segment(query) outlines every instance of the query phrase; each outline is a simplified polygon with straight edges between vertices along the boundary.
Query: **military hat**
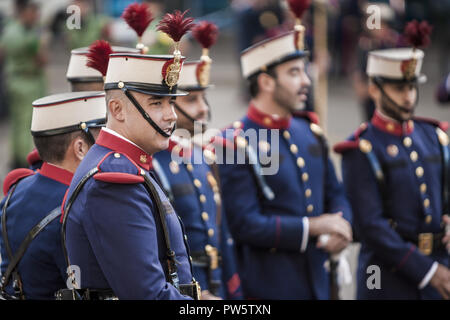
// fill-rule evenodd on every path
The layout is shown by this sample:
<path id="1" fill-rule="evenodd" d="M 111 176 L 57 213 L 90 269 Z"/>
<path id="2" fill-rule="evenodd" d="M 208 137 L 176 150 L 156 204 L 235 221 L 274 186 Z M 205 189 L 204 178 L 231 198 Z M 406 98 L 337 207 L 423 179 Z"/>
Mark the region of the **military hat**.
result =
<path id="1" fill-rule="evenodd" d="M 85 92 L 75 92 L 63 93 L 52 95 L 35 100 L 32 104 L 33 110 L 31 128 L 31 134 L 36 137 L 41 136 L 50 136 L 67 133 L 79 130 L 87 131 L 90 128 L 103 126 L 105 122 L 106 112 L 105 93 L 96 91 L 87 91 Z"/>
<path id="2" fill-rule="evenodd" d="M 89 48 L 87 47 L 72 49 L 66 76 L 67 80 L 71 82 L 103 82 L 102 74 L 98 71 L 94 69 L 87 66 L 86 65 L 88 61 Z M 111 50 L 115 53 L 140 53 L 139 49 L 125 47 L 113 46 Z"/>
<path id="3" fill-rule="evenodd" d="M 290 60 L 307 56 L 309 54 L 305 47 L 304 42 L 305 28 L 301 23 L 301 18 L 303 14 L 308 8 L 310 4 L 310 0 L 288 0 L 289 7 L 296 17 L 296 23 L 293 31 L 288 32 L 259 42 L 241 52 L 241 59 L 242 73 L 245 78 L 249 78 L 254 75 L 266 70 L 271 67 L 286 62 Z"/>
<path id="4" fill-rule="evenodd" d="M 398 48 L 379 50 L 369 52 L 366 72 L 369 77 L 384 82 L 396 82 L 400 83 L 409 82 L 424 83 L 427 77 L 420 72 L 423 64 L 424 52 L 417 48 L 429 45 L 429 36 L 431 32 L 431 27 L 424 21 L 420 23 L 415 20 L 406 25 L 404 35 L 407 42 L 412 45 L 412 48 Z"/>
<path id="5" fill-rule="evenodd" d="M 214 43 L 216 42 L 218 34 L 218 29 L 215 24 L 207 21 L 202 21 L 195 26 L 192 31 L 193 37 L 202 45 L 202 55 L 199 61 L 186 61 L 183 66 L 178 85 L 183 90 L 203 90 L 210 87 L 210 73 L 212 60 L 209 56 L 209 50 Z"/>

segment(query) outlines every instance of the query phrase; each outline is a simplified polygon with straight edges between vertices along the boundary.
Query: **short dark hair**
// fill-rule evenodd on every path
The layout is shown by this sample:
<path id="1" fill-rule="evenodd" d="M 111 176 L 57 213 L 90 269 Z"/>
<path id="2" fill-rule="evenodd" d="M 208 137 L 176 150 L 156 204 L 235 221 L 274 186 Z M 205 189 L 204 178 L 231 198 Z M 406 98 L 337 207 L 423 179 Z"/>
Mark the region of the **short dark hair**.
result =
<path id="1" fill-rule="evenodd" d="M 271 66 L 265 71 L 256 73 L 256 74 L 251 76 L 248 80 L 249 90 L 251 97 L 254 98 L 258 95 L 259 92 L 258 77 L 261 73 L 265 73 L 276 79 L 277 77 L 275 70 L 275 66 Z"/>
<path id="2" fill-rule="evenodd" d="M 74 132 L 67 133 L 51 136 L 47 136 L 33 137 L 34 143 L 39 154 L 42 160 L 46 162 L 58 163 L 63 161 L 68 148 L 71 142 L 76 138 L 81 137 L 85 143 L 86 143 L 91 147 L 92 143 L 87 134 L 83 131 L 79 130 Z"/>

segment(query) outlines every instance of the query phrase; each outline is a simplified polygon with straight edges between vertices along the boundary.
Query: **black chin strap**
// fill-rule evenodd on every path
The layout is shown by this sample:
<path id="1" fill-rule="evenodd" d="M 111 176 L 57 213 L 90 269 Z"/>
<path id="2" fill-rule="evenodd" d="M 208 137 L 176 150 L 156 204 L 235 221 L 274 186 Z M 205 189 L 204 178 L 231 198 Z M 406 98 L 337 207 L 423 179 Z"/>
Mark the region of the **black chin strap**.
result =
<path id="1" fill-rule="evenodd" d="M 165 138 L 169 138 L 175 130 L 176 128 L 176 124 L 169 135 L 159 127 L 151 118 L 148 114 L 141 106 L 131 93 L 125 85 L 122 89 L 121 89 L 124 93 L 137 109 L 148 123 L 160 134 Z"/>
<path id="2" fill-rule="evenodd" d="M 176 103 L 174 103 L 175 108 L 184 116 L 194 124 L 197 120 L 192 117 L 188 114 Z M 206 105 L 207 103 L 208 109 L 208 122 L 209 122 L 211 118 L 211 114 L 210 107 L 206 99 L 205 100 Z M 208 124 L 205 123 L 202 123 L 202 127 L 204 127 Z"/>
<path id="3" fill-rule="evenodd" d="M 410 110 L 404 108 L 403 106 L 399 105 L 388 96 L 386 92 L 385 92 L 379 79 L 375 78 L 373 80 L 374 83 L 381 92 L 383 97 L 391 104 L 396 108 L 401 110 L 402 111 L 406 112 L 410 112 Z M 391 117 L 393 117 L 397 120 L 401 122 L 405 121 L 404 120 L 400 119 L 398 119 L 396 115 L 391 112 L 387 111 L 389 110 L 384 110 L 384 111 L 389 113 Z M 419 97 L 419 92 L 417 89 L 417 95 L 415 103 L 413 107 L 415 109 L 418 103 Z"/>

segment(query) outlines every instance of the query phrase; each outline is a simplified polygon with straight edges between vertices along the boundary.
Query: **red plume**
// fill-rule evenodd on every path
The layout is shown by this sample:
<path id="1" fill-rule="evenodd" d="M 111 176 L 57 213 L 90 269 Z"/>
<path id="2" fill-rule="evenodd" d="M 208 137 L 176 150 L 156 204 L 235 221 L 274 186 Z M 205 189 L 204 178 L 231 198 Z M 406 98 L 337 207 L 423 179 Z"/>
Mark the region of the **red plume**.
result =
<path id="1" fill-rule="evenodd" d="M 99 71 L 103 76 L 106 76 L 109 60 L 109 54 L 113 53 L 112 49 L 110 45 L 107 41 L 101 40 L 96 40 L 89 48 L 87 56 L 88 60 L 86 64 L 87 66 Z"/>
<path id="2" fill-rule="evenodd" d="M 137 3 L 133 3 L 128 6 L 123 13 L 122 17 L 131 28 L 136 32 L 139 37 L 144 33 L 148 26 L 154 19 L 148 5 L 144 3 L 142 4 Z"/>
<path id="3" fill-rule="evenodd" d="M 312 0 L 288 0 L 288 2 L 290 9 L 298 19 L 302 19 L 301 18 L 306 10 L 309 8 L 311 1 Z"/>
<path id="4" fill-rule="evenodd" d="M 167 34 L 171 37 L 173 41 L 177 42 L 180 41 L 181 37 L 189 31 L 194 25 L 194 18 L 184 18 L 184 17 L 188 10 L 187 10 L 182 13 L 177 9 L 173 14 L 167 13 L 159 23 L 157 29 L 158 30 L 163 32 Z"/>
<path id="5" fill-rule="evenodd" d="M 423 21 L 419 23 L 416 19 L 406 24 L 404 31 L 404 36 L 407 42 L 415 48 L 422 48 L 427 47 L 430 43 L 430 36 L 432 28 L 427 21 Z"/>
<path id="6" fill-rule="evenodd" d="M 193 37 L 201 44 L 203 48 L 209 49 L 212 45 L 214 45 L 217 39 L 218 35 L 218 27 L 213 23 L 206 21 L 202 21 L 195 26 L 192 31 Z"/>

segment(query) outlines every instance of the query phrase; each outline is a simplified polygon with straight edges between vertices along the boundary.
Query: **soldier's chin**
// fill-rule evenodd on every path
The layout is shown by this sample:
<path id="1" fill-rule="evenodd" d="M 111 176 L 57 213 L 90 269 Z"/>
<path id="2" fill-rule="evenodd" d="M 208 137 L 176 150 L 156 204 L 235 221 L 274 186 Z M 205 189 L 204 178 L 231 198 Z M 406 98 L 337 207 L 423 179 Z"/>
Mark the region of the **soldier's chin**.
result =
<path id="1" fill-rule="evenodd" d="M 415 109 L 413 108 L 409 108 L 403 107 L 399 109 L 399 113 L 403 121 L 405 121 L 409 120 L 413 117 Z"/>

